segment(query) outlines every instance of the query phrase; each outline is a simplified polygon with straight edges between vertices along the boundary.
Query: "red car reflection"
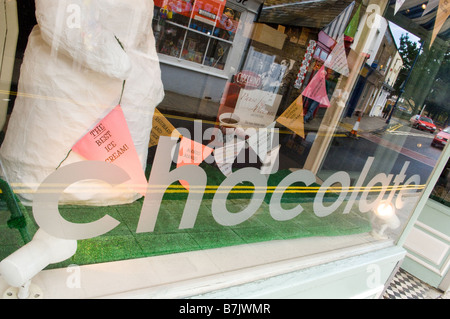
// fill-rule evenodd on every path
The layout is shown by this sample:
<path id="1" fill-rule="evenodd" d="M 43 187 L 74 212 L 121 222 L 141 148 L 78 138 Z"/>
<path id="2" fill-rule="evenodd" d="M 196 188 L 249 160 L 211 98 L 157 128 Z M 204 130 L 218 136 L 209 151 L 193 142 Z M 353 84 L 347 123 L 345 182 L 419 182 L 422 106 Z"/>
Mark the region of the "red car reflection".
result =
<path id="1" fill-rule="evenodd" d="M 449 126 L 442 130 L 437 134 L 436 135 L 431 143 L 432 146 L 440 147 L 444 147 L 450 137 L 450 126 Z"/>
<path id="2" fill-rule="evenodd" d="M 414 115 L 410 120 L 411 125 L 416 128 L 422 130 L 426 130 L 432 133 L 434 133 L 436 129 L 436 127 L 431 118 L 429 118 L 424 116 Z"/>

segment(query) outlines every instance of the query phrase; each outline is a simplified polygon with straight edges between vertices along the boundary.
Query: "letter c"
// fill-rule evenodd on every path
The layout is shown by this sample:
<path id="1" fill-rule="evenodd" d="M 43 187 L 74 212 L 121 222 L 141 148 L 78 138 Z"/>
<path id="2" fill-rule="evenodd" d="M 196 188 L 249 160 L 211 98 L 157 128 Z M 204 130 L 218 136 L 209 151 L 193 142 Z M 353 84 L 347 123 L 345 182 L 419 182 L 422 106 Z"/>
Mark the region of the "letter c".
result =
<path id="1" fill-rule="evenodd" d="M 291 219 L 297 216 L 302 213 L 303 209 L 300 205 L 288 210 L 283 209 L 281 202 L 282 197 L 284 193 L 288 188 L 291 184 L 298 182 L 303 182 L 308 186 L 314 183 L 316 179 L 313 173 L 308 170 L 303 169 L 294 172 L 285 177 L 279 184 L 275 190 L 271 198 L 269 209 L 270 209 L 270 213 L 273 219 L 279 221 L 286 221 Z"/>
<path id="2" fill-rule="evenodd" d="M 82 224 L 72 223 L 64 219 L 59 212 L 58 207 L 59 198 L 67 186 L 76 182 L 88 179 L 97 179 L 102 180 L 111 184 L 120 184 L 130 179 L 129 175 L 121 168 L 115 165 L 99 161 L 82 161 L 62 167 L 47 177 L 41 184 L 34 195 L 33 204 L 33 214 L 37 224 L 46 232 L 54 237 L 71 240 L 81 240 L 96 237 L 106 233 L 113 229 L 121 223 L 108 215 L 94 222 Z"/>
<path id="3" fill-rule="evenodd" d="M 233 173 L 226 178 L 219 187 L 216 192 L 212 204 L 212 211 L 213 217 L 220 225 L 227 226 L 235 226 L 247 220 L 254 214 L 261 205 L 264 200 L 267 189 L 267 181 L 265 176 L 261 174 L 259 169 L 248 167 L 239 170 Z M 226 204 L 228 195 L 232 188 L 238 184 L 245 181 L 249 181 L 256 187 L 251 200 L 245 209 L 238 213 L 232 213 L 228 211 Z"/>

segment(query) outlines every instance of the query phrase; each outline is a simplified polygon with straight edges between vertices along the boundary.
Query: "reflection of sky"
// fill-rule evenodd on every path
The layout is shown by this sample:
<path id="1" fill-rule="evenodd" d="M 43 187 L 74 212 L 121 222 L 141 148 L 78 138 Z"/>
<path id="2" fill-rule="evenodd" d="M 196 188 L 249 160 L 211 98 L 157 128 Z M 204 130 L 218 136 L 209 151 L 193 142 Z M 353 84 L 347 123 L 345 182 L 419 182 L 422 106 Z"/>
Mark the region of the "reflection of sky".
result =
<path id="1" fill-rule="evenodd" d="M 419 43 L 420 38 L 400 27 L 393 23 L 389 21 L 389 26 L 391 30 L 393 36 L 397 46 L 398 48 L 400 44 L 400 38 L 402 34 L 404 34 L 408 33 L 409 35 L 409 39 L 414 42 Z"/>

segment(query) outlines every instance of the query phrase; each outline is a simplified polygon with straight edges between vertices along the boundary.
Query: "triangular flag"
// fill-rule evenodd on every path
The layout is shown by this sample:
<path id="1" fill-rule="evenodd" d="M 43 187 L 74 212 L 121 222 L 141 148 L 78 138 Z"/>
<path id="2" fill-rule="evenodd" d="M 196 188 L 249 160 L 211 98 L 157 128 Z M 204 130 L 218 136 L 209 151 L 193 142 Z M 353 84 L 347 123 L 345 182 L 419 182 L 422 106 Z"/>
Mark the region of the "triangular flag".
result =
<path id="1" fill-rule="evenodd" d="M 344 37 L 342 34 L 339 38 L 337 43 L 325 62 L 325 67 L 329 68 L 343 75 L 348 77 L 349 73 L 349 69 L 347 59 L 344 42 Z"/>
<path id="2" fill-rule="evenodd" d="M 348 5 L 346 9 L 345 9 L 331 22 L 323 29 L 324 32 L 335 40 L 343 34 L 355 5 L 355 1 L 354 1 L 349 5 Z"/>
<path id="3" fill-rule="evenodd" d="M 282 145 L 278 145 L 270 151 L 267 155 L 267 156 L 263 162 L 261 168 L 260 167 L 261 174 L 265 174 L 269 175 L 275 173 L 273 170 L 274 170 L 275 165 L 277 162 L 277 157 L 279 156 L 279 152 Z"/>
<path id="4" fill-rule="evenodd" d="M 349 37 L 353 39 L 354 38 L 357 31 L 360 17 L 360 14 L 361 4 L 360 4 L 356 12 L 352 18 L 350 22 L 344 32 L 344 35 Z"/>
<path id="5" fill-rule="evenodd" d="M 169 136 L 180 137 L 181 135 L 175 128 L 164 116 L 158 109 L 155 110 L 153 118 L 152 130 L 150 135 L 150 139 L 149 146 L 150 147 L 157 145 L 160 136 Z"/>
<path id="6" fill-rule="evenodd" d="M 212 153 L 213 149 L 209 147 L 197 142 L 185 137 L 182 137 L 180 143 L 179 151 L 177 161 L 177 168 L 185 165 L 199 165 Z M 180 180 L 180 183 L 188 190 L 188 182 Z"/>
<path id="7" fill-rule="evenodd" d="M 236 159 L 238 155 L 242 150 L 246 144 L 246 140 L 242 140 L 238 142 L 231 142 L 227 143 L 222 147 L 214 149 L 214 157 L 217 165 L 221 171 L 225 176 L 229 176 L 232 172 L 232 166 Z"/>
<path id="8" fill-rule="evenodd" d="M 450 14 L 450 2 L 447 0 L 440 0 L 435 20 L 435 24 L 434 27 L 430 44 L 430 48 L 431 47 L 437 35 Z"/>
<path id="9" fill-rule="evenodd" d="M 396 0 L 394 12 L 394 16 L 396 14 L 403 5 L 405 1 L 406 0 Z"/>
<path id="10" fill-rule="evenodd" d="M 129 174 L 131 179 L 124 184 L 129 184 L 132 189 L 144 196 L 145 196 L 147 187 L 147 182 L 143 168 L 137 152 L 134 145 L 122 108 L 118 105 L 105 117 L 100 121 L 84 136 L 72 147 L 72 150 L 88 160 L 97 161 L 103 161 L 115 164 L 123 169 Z"/>
<path id="11" fill-rule="evenodd" d="M 303 98 L 300 94 L 299 97 L 279 116 L 276 121 L 283 125 L 305 139 L 304 127 L 303 112 Z"/>
<path id="12" fill-rule="evenodd" d="M 440 0 L 429 0 L 423 13 L 422 12 L 422 16 L 426 15 L 427 14 L 438 6 Z"/>
<path id="13" fill-rule="evenodd" d="M 302 95 L 316 101 L 325 106 L 328 107 L 330 106 L 330 102 L 327 95 L 326 84 L 325 80 L 327 72 L 324 66 L 322 66 L 307 86 L 303 92 Z"/>

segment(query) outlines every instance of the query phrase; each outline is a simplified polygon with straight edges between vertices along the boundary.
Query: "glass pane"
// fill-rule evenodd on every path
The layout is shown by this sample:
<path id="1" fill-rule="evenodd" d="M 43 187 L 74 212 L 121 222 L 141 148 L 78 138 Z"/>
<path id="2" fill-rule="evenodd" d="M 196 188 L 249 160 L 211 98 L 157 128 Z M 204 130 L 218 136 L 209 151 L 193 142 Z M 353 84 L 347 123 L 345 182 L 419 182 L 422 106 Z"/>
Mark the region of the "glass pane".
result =
<path id="1" fill-rule="evenodd" d="M 81 265 L 272 241 L 294 241 L 298 248 L 289 253 L 307 252 L 313 254 L 383 241 L 396 242 L 448 140 L 446 135 L 449 118 L 448 40 L 444 31 L 430 47 L 432 30 L 425 30 L 402 13 L 393 14 L 393 4 L 385 8 L 374 2 L 382 17 L 352 1 L 304 1 L 266 5 L 259 11 L 259 1 L 154 1 L 123 1 L 122 7 L 108 10 L 102 4 L 115 1 L 82 1 L 80 9 L 92 20 L 75 19 L 59 33 L 45 23 L 65 20 L 66 8 L 51 12 L 44 7 L 22 4 L 18 14 L 21 29 L 14 55 L 11 87 L 3 91 L 3 139 L 0 151 L 2 175 L 24 206 L 31 236 L 38 225 L 34 200 L 49 191 L 46 179 L 66 176 L 60 184 L 65 186 L 55 201 L 62 218 L 57 221 L 87 225 L 98 220 L 103 232 L 80 239 L 77 254 L 62 263 Z M 8 237 L 0 240 L 9 248 L 0 252 L 2 258 L 22 245 L 20 231 L 8 229 L 8 217 L 2 216 L 0 227 Z M 412 42 L 394 43 L 399 39 L 391 22 L 400 24 L 421 36 Z M 434 133 L 410 122 L 417 115 L 431 119 L 436 128 Z M 448 188 L 437 189 L 435 195 L 447 201 Z M 94 44 L 101 40 L 109 45 L 107 53 Z M 41 28 L 37 28 L 36 12 L 40 18 Z M 78 165 L 94 164 L 88 170 Z"/>

